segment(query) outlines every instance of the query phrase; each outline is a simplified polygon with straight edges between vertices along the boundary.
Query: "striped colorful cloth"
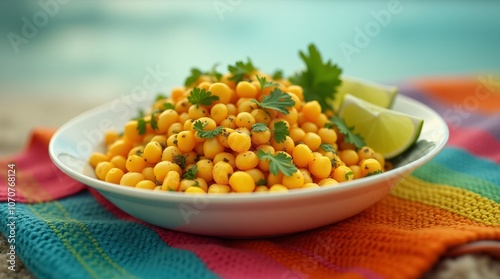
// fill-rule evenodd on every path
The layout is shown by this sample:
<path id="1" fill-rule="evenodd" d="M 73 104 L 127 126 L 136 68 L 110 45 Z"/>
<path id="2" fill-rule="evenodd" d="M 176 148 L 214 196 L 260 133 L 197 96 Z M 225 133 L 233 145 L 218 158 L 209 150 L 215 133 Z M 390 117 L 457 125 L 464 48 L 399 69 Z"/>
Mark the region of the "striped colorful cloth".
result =
<path id="1" fill-rule="evenodd" d="M 1 184 L 0 229 L 8 240 L 15 239 L 9 253 L 24 262 L 27 268 L 38 278 L 334 278 L 419 278 L 434 266 L 446 252 L 455 247 L 480 240 L 500 240 L 500 93 L 494 82 L 454 79 L 447 80 L 423 81 L 401 87 L 401 93 L 425 103 L 440 113 L 448 123 L 451 133 L 449 144 L 438 156 L 405 179 L 383 200 L 360 214 L 344 221 L 314 230 L 280 237 L 250 240 L 224 239 L 187 234 L 164 229 L 147 224 L 128 215 L 114 206 L 99 194 L 72 180 L 57 170 L 48 158 L 47 145 L 53 130 L 36 130 L 28 149 L 18 156 L 1 160 L 0 171 L 3 177 Z M 15 195 L 9 193 L 7 187 L 9 163 L 14 163 L 16 171 Z"/>

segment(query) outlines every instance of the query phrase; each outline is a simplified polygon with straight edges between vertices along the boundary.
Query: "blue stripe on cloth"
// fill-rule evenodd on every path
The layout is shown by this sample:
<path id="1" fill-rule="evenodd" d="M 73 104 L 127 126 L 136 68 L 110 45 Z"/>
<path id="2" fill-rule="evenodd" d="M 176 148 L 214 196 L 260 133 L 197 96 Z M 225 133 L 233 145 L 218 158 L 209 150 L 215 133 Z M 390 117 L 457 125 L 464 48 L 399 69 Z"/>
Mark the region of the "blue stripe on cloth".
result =
<path id="1" fill-rule="evenodd" d="M 15 237 L 23 242 L 19 244 L 19 253 L 28 268 L 38 278 L 186 278 L 217 278 L 196 255 L 189 251 L 170 247 L 149 227 L 133 222 L 118 219 L 103 207 L 87 191 L 83 193 L 58 201 L 32 205 L 16 204 L 18 221 L 17 225 L 19 229 Z M 6 204 L 2 203 L 2 216 L 7 212 Z M 2 231 L 7 226 L 2 223 Z M 1 223 L 5 222 L 6 218 L 2 218 Z"/>
<path id="2" fill-rule="evenodd" d="M 432 160 L 435 162 L 443 165 L 457 172 L 473 176 L 490 182 L 500 187 L 500 165 L 496 164 L 496 163 L 486 159 L 477 157 L 467 152 L 466 150 L 454 147 L 447 147 L 437 156 Z"/>

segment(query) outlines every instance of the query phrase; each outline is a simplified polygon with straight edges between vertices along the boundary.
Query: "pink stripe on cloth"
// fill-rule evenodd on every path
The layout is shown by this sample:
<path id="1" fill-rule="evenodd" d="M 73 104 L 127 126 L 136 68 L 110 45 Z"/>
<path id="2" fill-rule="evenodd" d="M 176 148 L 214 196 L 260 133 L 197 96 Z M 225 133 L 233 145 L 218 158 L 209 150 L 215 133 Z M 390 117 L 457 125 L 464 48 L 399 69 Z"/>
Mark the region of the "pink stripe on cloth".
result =
<path id="1" fill-rule="evenodd" d="M 10 158 L 4 158 L 0 160 L 0 169 L 3 176 L 7 175 L 7 168 L 12 169 L 16 179 L 15 187 L 7 187 L 8 184 L 7 177 L 2 177 L 0 181 L 0 201 L 8 201 L 8 196 L 9 188 L 16 191 L 15 202 L 31 203 L 42 202 L 54 200 L 69 196 L 85 189 L 85 185 L 71 178 L 62 172 L 54 165 L 49 156 L 48 151 L 48 142 L 54 131 L 51 129 L 38 129 L 33 132 L 30 142 L 26 150 L 19 155 L 14 156 Z M 13 164 L 11 168 L 7 164 Z"/>
<path id="2" fill-rule="evenodd" d="M 452 125 L 448 125 L 449 130 L 450 134 L 448 145 L 458 147 L 466 150 L 473 155 L 481 157 L 486 158 L 500 164 L 500 153 L 491 151 L 500 150 L 500 143 L 494 136 L 487 132 L 483 130 L 470 127 L 459 127 Z"/>
<path id="3" fill-rule="evenodd" d="M 129 215 L 114 205 L 106 199 L 98 192 L 93 189 L 89 190 L 99 203 L 119 219 L 136 222 L 149 227 L 156 232 L 163 241 L 170 247 L 175 248 L 188 250 L 197 255 L 206 265 L 209 270 L 224 278 L 247 278 L 251 279 L 258 278 L 281 278 L 290 272 L 290 270 L 273 259 L 265 255 L 250 250 L 234 249 L 230 247 L 231 240 L 226 240 L 173 231 L 155 226 L 139 220 L 134 217 Z"/>

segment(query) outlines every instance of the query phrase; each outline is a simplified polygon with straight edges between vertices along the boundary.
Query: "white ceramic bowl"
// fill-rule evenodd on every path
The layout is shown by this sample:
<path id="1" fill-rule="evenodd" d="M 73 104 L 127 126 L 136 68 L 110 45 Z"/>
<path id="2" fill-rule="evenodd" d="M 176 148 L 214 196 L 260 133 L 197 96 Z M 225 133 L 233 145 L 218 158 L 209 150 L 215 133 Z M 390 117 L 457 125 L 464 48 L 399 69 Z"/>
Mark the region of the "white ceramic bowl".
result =
<path id="1" fill-rule="evenodd" d="M 153 100 L 143 97 L 141 101 L 122 98 L 89 111 L 71 120 L 57 131 L 50 142 L 49 152 L 54 164 L 71 177 L 95 189 L 119 208 L 133 216 L 146 222 L 169 229 L 197 234 L 227 237 L 261 237 L 287 234 L 316 228 L 343 220 L 359 213 L 368 208 L 386 196 L 394 185 L 407 174 L 424 164 L 440 152 L 448 140 L 448 129 L 442 118 L 428 107 L 405 96 L 398 96 L 392 109 L 424 118 L 423 130 L 415 147 L 396 159 L 396 168 L 381 174 L 331 186 L 314 189 L 299 189 L 284 193 L 264 193 L 209 195 L 191 195 L 175 192 L 164 192 L 138 189 L 116 185 L 98 180 L 88 162 L 88 158 L 93 151 L 104 151 L 103 138 L 104 132 L 111 128 L 119 131 L 127 121 L 137 115 L 138 108 L 148 108 Z"/>

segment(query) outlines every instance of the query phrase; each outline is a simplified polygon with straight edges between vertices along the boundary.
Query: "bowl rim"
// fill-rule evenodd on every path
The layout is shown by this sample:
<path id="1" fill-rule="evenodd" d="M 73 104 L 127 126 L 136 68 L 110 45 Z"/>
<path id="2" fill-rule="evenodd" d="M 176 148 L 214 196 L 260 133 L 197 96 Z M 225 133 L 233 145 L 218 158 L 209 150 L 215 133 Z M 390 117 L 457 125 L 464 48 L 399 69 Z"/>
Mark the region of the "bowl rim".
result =
<path id="1" fill-rule="evenodd" d="M 270 202 L 291 200 L 299 198 L 304 199 L 330 194 L 347 192 L 377 184 L 385 180 L 395 179 L 395 177 L 406 174 L 427 162 L 437 155 L 445 146 L 449 137 L 449 130 L 446 123 L 440 115 L 426 105 L 418 101 L 406 96 L 398 94 L 395 99 L 394 104 L 401 102 L 415 106 L 418 106 L 419 110 L 425 110 L 425 113 L 431 115 L 433 120 L 438 121 L 443 130 L 443 138 L 434 146 L 430 152 L 419 158 L 404 165 L 375 176 L 366 177 L 356 180 L 339 183 L 332 187 L 324 187 L 308 189 L 295 189 L 291 191 L 282 193 L 230 193 L 217 195 L 205 194 L 204 198 L 211 202 L 222 204 L 232 204 L 246 202 Z M 106 112 L 112 102 L 109 102 L 89 110 L 73 118 L 59 128 L 54 134 L 49 143 L 49 155 L 54 164 L 62 171 L 74 179 L 100 192 L 105 192 L 111 194 L 130 197 L 130 198 L 154 201 L 170 201 L 178 203 L 188 202 L 192 202 L 197 195 L 188 195 L 178 192 L 144 190 L 131 187 L 127 187 L 103 181 L 97 179 L 71 169 L 58 158 L 57 149 L 56 145 L 62 136 L 64 138 L 65 131 L 74 125 L 79 123 L 91 116 Z"/>

